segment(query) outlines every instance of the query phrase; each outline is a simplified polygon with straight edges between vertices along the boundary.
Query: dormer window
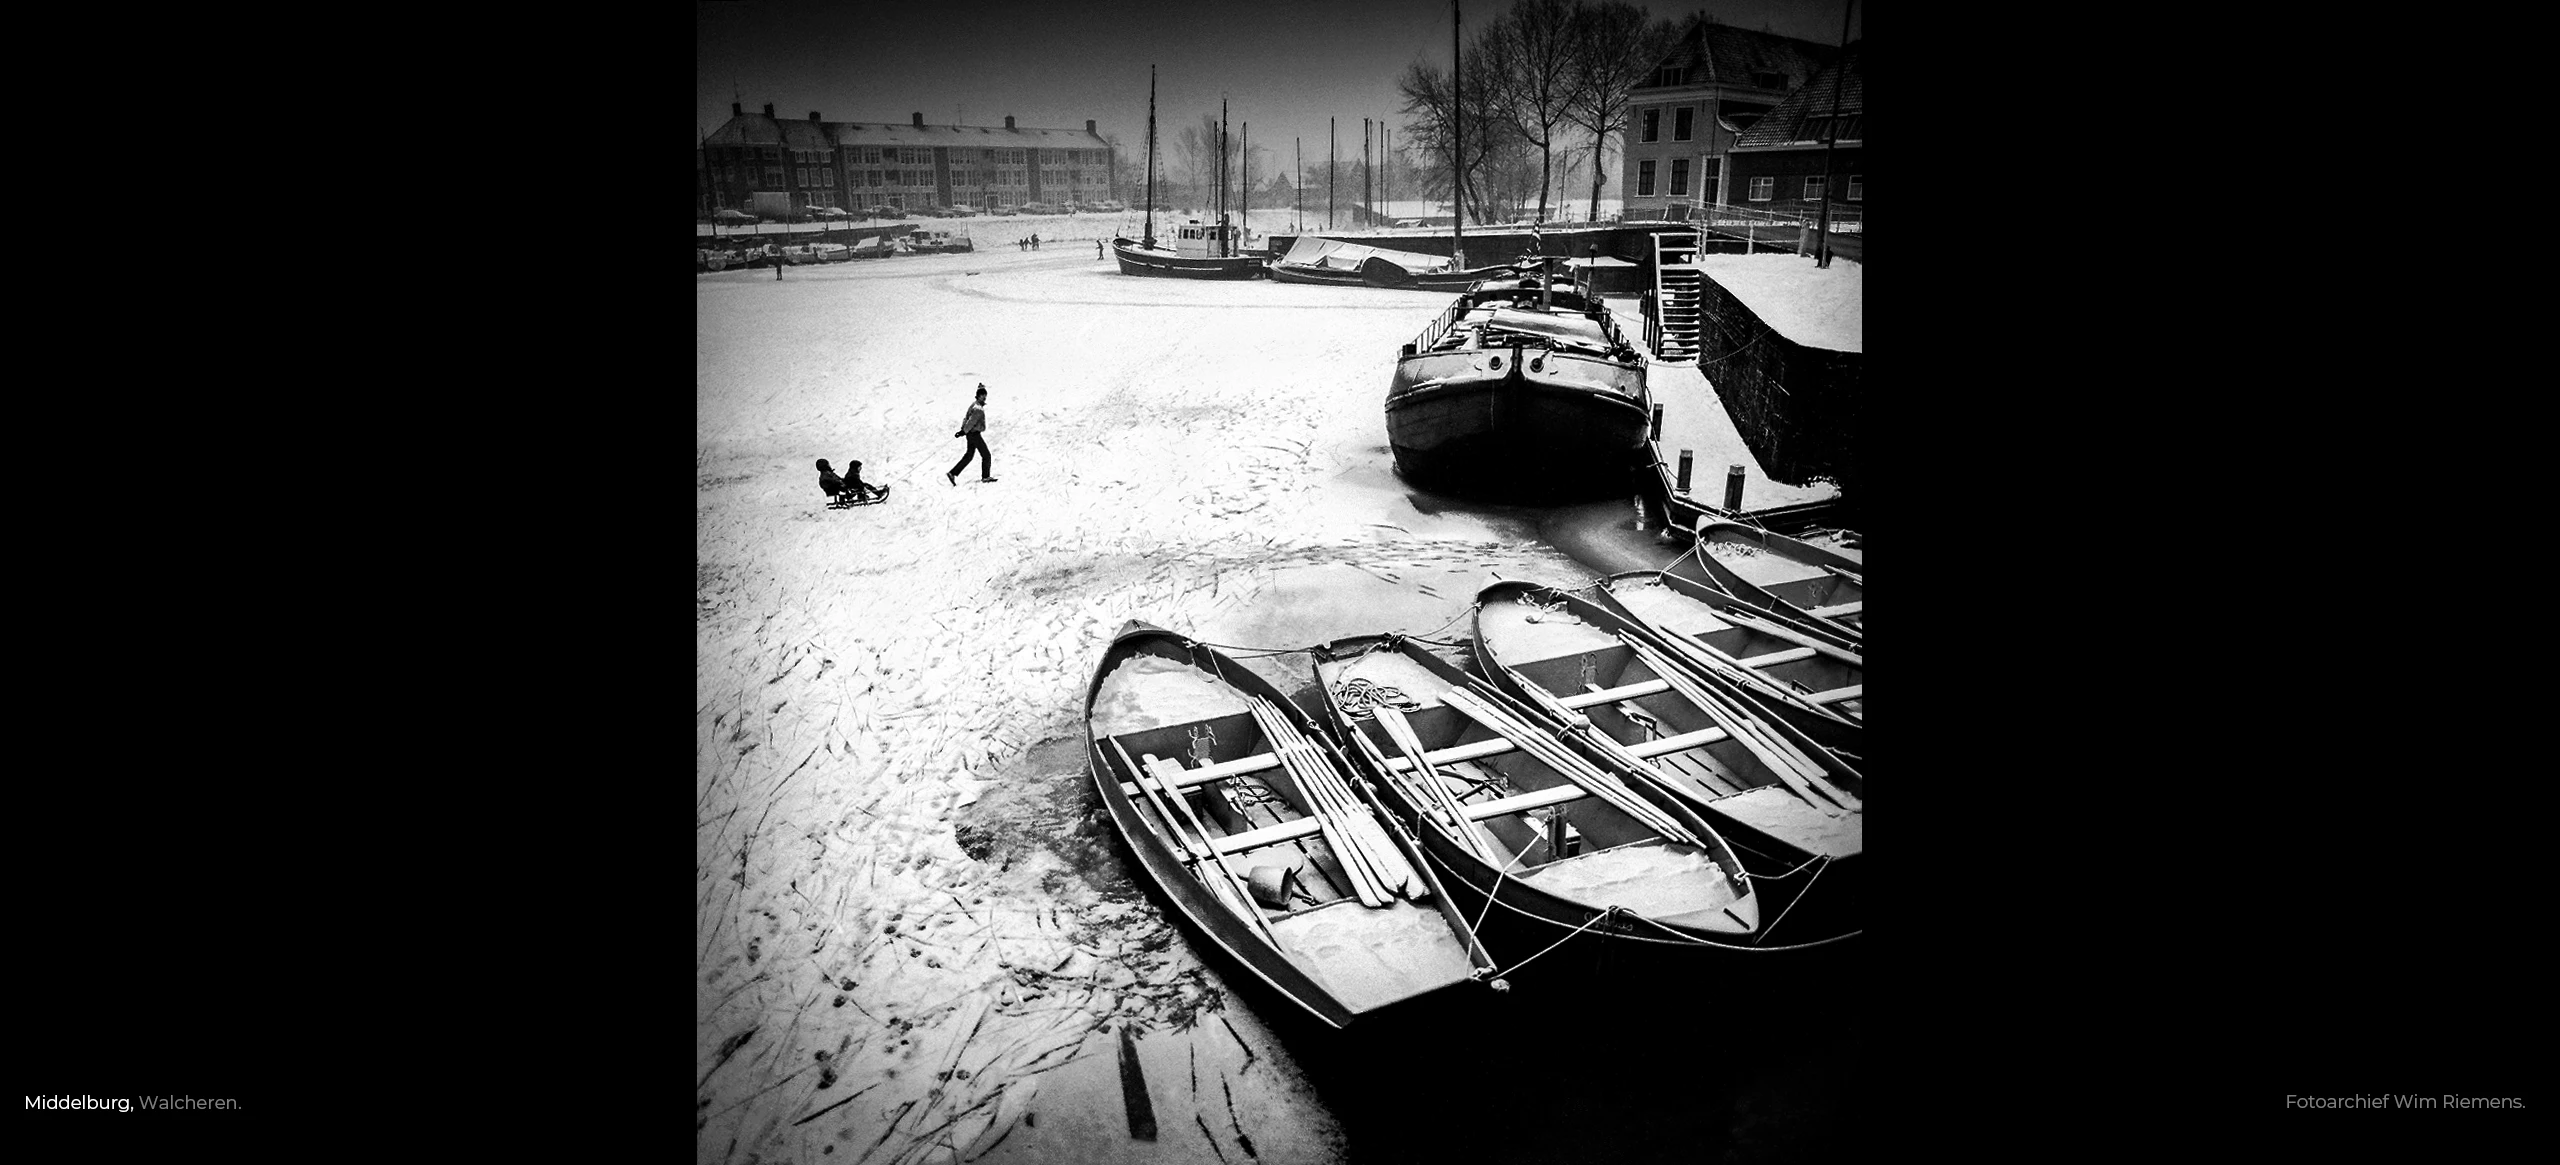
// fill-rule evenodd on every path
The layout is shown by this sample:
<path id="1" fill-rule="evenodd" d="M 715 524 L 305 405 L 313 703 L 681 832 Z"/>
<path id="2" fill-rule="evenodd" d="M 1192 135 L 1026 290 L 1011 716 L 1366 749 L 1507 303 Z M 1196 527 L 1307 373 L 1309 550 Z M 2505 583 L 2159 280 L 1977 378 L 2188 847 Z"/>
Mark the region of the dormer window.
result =
<path id="1" fill-rule="evenodd" d="M 1756 71 L 1751 74 L 1752 84 L 1756 87 L 1766 89 L 1783 89 L 1787 87 L 1787 80 L 1784 73 L 1772 71 Z"/>

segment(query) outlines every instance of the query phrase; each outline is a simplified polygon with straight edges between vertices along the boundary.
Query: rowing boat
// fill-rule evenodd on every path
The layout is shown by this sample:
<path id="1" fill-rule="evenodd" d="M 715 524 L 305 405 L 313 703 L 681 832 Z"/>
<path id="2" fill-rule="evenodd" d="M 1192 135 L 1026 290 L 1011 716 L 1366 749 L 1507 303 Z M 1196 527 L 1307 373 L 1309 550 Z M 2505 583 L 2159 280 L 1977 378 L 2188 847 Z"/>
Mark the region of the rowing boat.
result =
<path id="1" fill-rule="evenodd" d="M 1854 642 L 1862 640 L 1862 560 L 1808 542 L 1733 521 L 1705 517 L 1695 527 L 1697 558 L 1720 589 L 1754 604 L 1787 612 Z"/>
<path id="2" fill-rule="evenodd" d="M 1836 865 L 1862 852 L 1862 778 L 1852 760 L 1776 713 L 1749 669 L 1681 654 L 1600 605 L 1551 587 L 1500 581 L 1477 595 L 1475 625 L 1477 661 L 1502 691 L 1572 726 L 1576 741 L 1619 770 L 1636 772 L 1672 790 L 1713 820 L 1766 874 L 1791 869 L 1817 858 Z M 1853 742 L 1859 729 L 1841 723 L 1833 739 Z M 1847 893 L 1835 875 L 1832 898 Z M 1825 910 L 1826 917 L 1839 922 L 1842 911 Z"/>
<path id="3" fill-rule="evenodd" d="M 1380 1008 L 1477 977 L 1493 965 L 1405 832 L 1346 777 L 1353 770 L 1313 721 L 1266 681 L 1212 649 L 1160 628 L 1131 621 L 1106 648 L 1087 691 L 1089 765 L 1105 809 L 1143 868 L 1183 916 L 1253 975 L 1333 1028 Z"/>
<path id="4" fill-rule="evenodd" d="M 1622 572 L 1602 579 L 1592 595 L 1595 603 L 1636 623 L 1685 653 L 1730 660 L 1772 681 L 1787 702 L 1810 707 L 1825 716 L 1863 723 L 1862 644 L 1787 614 L 1748 603 L 1680 571 Z"/>
<path id="5" fill-rule="evenodd" d="M 1470 898 L 1479 916 L 1498 904 L 1508 913 L 1564 935 L 1588 931 L 1616 941 L 1660 947 L 1754 948 L 1762 906 L 1740 860 L 1706 821 L 1660 786 L 1623 781 L 1566 743 L 1558 726 L 1415 643 L 1399 636 L 1362 636 L 1316 647 L 1316 676 L 1328 696 L 1327 715 L 1392 811 L 1409 824 L 1446 887 Z"/>

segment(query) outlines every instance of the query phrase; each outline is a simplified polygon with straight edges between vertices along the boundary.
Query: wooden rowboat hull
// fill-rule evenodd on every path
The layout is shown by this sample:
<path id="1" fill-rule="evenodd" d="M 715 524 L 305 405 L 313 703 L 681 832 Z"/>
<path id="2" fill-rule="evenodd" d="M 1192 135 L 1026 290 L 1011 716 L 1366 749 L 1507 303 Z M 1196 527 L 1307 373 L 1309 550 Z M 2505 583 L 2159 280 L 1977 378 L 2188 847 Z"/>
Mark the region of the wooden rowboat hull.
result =
<path id="1" fill-rule="evenodd" d="M 1114 759 L 1117 752 L 1171 754 L 1190 729 L 1207 726 L 1240 746 L 1259 735 L 1246 726 L 1250 715 L 1222 715 L 1196 723 L 1175 722 L 1105 737 L 1097 726 L 1096 709 L 1107 680 L 1123 662 L 1144 654 L 1185 663 L 1244 696 L 1267 700 L 1313 739 L 1324 740 L 1322 729 L 1265 680 L 1212 649 L 1160 628 L 1134 621 L 1124 627 L 1104 653 L 1088 689 L 1086 708 L 1088 766 L 1104 809 L 1146 875 L 1192 926 L 1256 979 L 1329 1026 L 1339 1029 L 1366 1012 L 1470 978 L 1460 919 L 1444 894 L 1427 906 L 1398 901 L 1379 911 L 1363 907 L 1356 901 L 1339 901 L 1275 921 L 1275 927 L 1294 936 L 1307 932 L 1290 929 L 1300 921 L 1330 928 L 1331 941 L 1358 944 L 1371 923 L 1407 926 L 1395 939 L 1403 945 L 1377 955 L 1406 961 L 1349 998 L 1289 957 L 1268 935 L 1235 911 L 1206 880 L 1215 866 L 1186 864 L 1164 832 L 1163 817 L 1122 788 L 1139 777 Z M 1303 796 L 1293 781 L 1270 773 L 1272 787 L 1294 802 Z M 1351 771 L 1336 752 L 1331 760 L 1340 770 Z M 1331 917 L 1313 917 L 1329 911 L 1349 912 Z"/>
<path id="2" fill-rule="evenodd" d="M 1693 532 L 1699 544 L 1696 558 L 1719 589 L 1757 605 L 1781 610 L 1848 640 L 1862 643 L 1862 562 L 1799 540 L 1732 521 L 1710 518 L 1699 521 Z M 1801 568 L 1793 573 L 1813 576 L 1790 581 L 1765 583 L 1746 577 L 1710 550 L 1717 544 L 1744 547 Z M 1857 614 L 1838 614 L 1837 609 L 1851 604 L 1861 608 Z"/>
<path id="3" fill-rule="evenodd" d="M 1615 573 L 1601 580 L 1592 601 L 1668 643 L 1682 630 L 1731 655 L 1749 657 L 1773 651 L 1812 649 L 1812 657 L 1762 669 L 1763 673 L 1796 689 L 1816 693 L 1863 685 L 1862 644 L 1844 639 L 1819 624 L 1797 619 L 1785 611 L 1753 605 L 1701 580 L 1679 572 L 1650 570 Z M 1699 624 L 1681 625 L 1637 609 L 1620 595 L 1621 588 L 1657 586 L 1698 605 L 1728 627 L 1698 635 Z M 1828 705 L 1820 719 L 1862 724 L 1863 699 Z M 1788 708 L 1789 721 L 1819 736 L 1826 730 Z M 1745 620 L 1770 626 L 1766 632 L 1740 625 Z"/>
<path id="4" fill-rule="evenodd" d="M 1546 891 L 1494 867 L 1454 839 L 1413 799 L 1358 748 L 1345 748 L 1353 763 L 1366 768 L 1383 804 L 1407 824 L 1450 892 L 1466 900 L 1470 914 L 1498 907 L 1496 913 L 1528 924 L 1548 942 L 1584 931 L 1608 941 L 1666 950 L 1698 947 L 1759 952 L 1798 949 L 1828 940 L 1786 945 L 1754 945 L 1752 933 L 1665 922 L 1604 911 Z M 1362 636 L 1335 641 L 1314 649 L 1319 686 L 1331 692 L 1340 665 L 1375 650 L 1395 651 L 1446 685 L 1467 689 L 1499 705 L 1516 718 L 1550 731 L 1556 727 L 1539 714 L 1399 636 Z M 1668 791 L 1646 782 L 1632 785 L 1632 791 L 1731 860 L 1730 852 L 1710 824 Z M 1364 734 L 1390 757 L 1396 753 L 1374 721 L 1353 720 L 1328 698 L 1326 715 L 1333 730 L 1347 743 L 1355 733 Z M 1766 923 L 1762 903 L 1751 903 L 1755 927 Z"/>

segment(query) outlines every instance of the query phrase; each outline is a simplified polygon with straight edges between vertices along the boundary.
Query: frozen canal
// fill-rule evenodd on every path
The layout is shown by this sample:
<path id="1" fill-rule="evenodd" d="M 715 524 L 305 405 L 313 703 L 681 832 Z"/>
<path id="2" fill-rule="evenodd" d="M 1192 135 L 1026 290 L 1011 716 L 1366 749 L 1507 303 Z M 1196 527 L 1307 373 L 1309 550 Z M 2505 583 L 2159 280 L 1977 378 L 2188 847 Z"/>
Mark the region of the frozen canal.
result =
<path id="1" fill-rule="evenodd" d="M 981 230 L 992 251 L 697 276 L 697 1159 L 701 1161 L 1399 1161 L 1426 1144 L 1491 1160 L 1702 1160 L 1803 1139 L 1843 1118 L 1856 1035 L 1835 1018 L 1779 1041 L 1798 1049 L 1737 1058 L 1725 1032 L 1789 1010 L 1679 969 L 1635 1025 L 1617 1019 L 1622 990 L 1653 972 L 1559 951 L 1502 996 L 1463 986 L 1368 1031 L 1331 1032 L 1231 984 L 1130 875 L 1090 787 L 1078 738 L 1091 664 L 1122 622 L 1136 617 L 1250 654 L 1376 630 L 1461 638 L 1468 599 L 1495 576 L 1578 586 L 1590 573 L 1536 539 L 1536 511 L 1469 511 L 1408 493 L 1393 475 L 1379 410 L 1394 351 L 1448 303 L 1443 293 L 1121 277 L 1084 239 L 1025 253 Z M 984 382 L 996 483 L 946 483 L 962 412 Z M 882 506 L 824 510 L 811 463 L 821 456 L 895 492 Z M 1143 1074 L 1157 1135 L 1131 1138 L 1122 1060 Z M 1310 682 L 1304 654 L 1250 660 L 1290 692 Z M 1666 1036 L 1709 1035 L 1693 1060 Z"/>

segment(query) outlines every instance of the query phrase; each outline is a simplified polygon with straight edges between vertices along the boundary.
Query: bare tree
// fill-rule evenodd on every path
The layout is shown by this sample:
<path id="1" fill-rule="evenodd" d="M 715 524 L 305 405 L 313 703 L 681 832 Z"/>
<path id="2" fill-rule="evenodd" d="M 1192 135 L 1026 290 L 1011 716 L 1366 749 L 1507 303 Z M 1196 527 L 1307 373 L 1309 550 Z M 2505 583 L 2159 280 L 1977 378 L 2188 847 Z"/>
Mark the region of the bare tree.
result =
<path id="1" fill-rule="evenodd" d="M 1202 115 L 1197 123 L 1181 127 L 1176 135 L 1172 151 L 1178 158 L 1189 177 L 1187 197 L 1196 205 L 1204 205 L 1213 200 L 1210 191 L 1216 182 L 1220 135 L 1217 115 L 1213 112 Z"/>
<path id="2" fill-rule="evenodd" d="M 1580 0 L 1522 0 L 1484 29 L 1481 42 L 1487 69 L 1488 98 L 1504 129 L 1539 151 L 1541 168 L 1536 219 L 1542 222 L 1548 217 L 1547 192 L 1552 183 L 1559 134 L 1571 124 L 1570 113 L 1575 91 L 1577 52 L 1582 42 L 1577 27 L 1582 10 Z"/>
<path id="3" fill-rule="evenodd" d="M 1621 0 L 1592 0 L 1578 5 L 1574 24 L 1577 32 L 1571 79 L 1570 121 L 1591 137 L 1592 188 L 1590 214 L 1598 218 L 1600 192 L 1606 177 L 1607 142 L 1611 134 L 1624 134 L 1628 118 L 1630 88 L 1656 67 L 1674 41 L 1674 26 L 1667 20 L 1649 20 L 1645 12 Z"/>
<path id="4" fill-rule="evenodd" d="M 1502 144 L 1520 140 L 1497 115 L 1494 96 L 1499 84 L 1487 79 L 1491 71 L 1480 33 L 1476 43 L 1465 48 L 1463 114 L 1466 137 L 1463 173 L 1453 182 L 1451 171 L 1456 117 L 1449 72 L 1418 58 L 1397 82 L 1408 120 L 1402 128 L 1401 144 L 1418 152 L 1426 161 L 1422 177 L 1423 185 L 1447 190 L 1454 186 L 1467 215 L 1486 222 L 1494 214 L 1482 182 Z"/>

